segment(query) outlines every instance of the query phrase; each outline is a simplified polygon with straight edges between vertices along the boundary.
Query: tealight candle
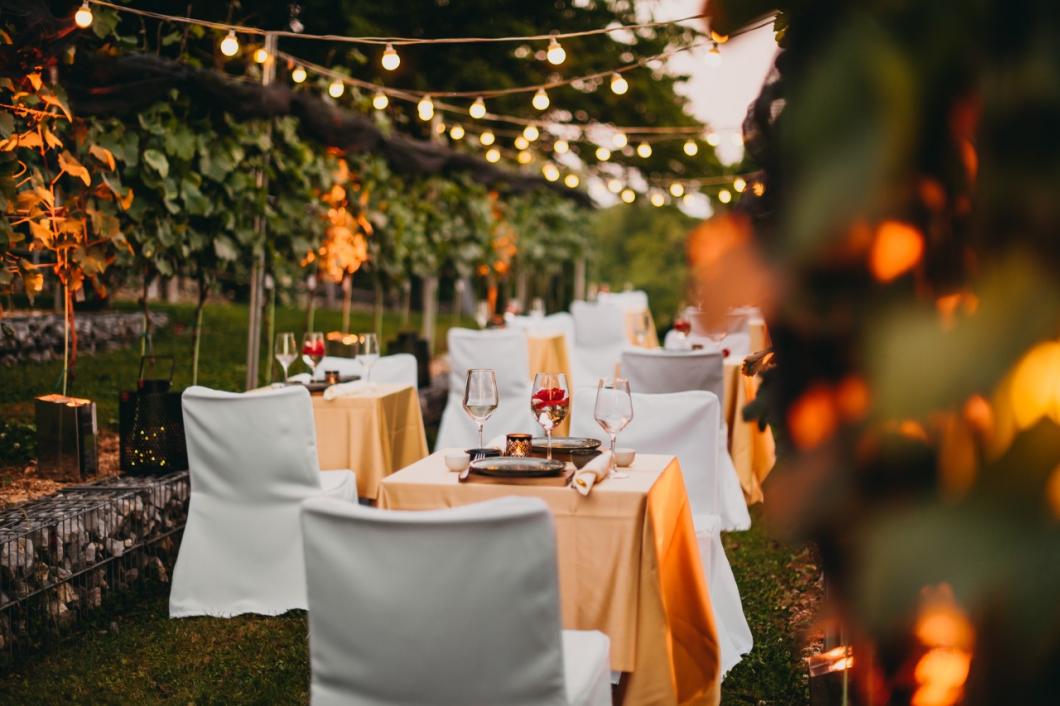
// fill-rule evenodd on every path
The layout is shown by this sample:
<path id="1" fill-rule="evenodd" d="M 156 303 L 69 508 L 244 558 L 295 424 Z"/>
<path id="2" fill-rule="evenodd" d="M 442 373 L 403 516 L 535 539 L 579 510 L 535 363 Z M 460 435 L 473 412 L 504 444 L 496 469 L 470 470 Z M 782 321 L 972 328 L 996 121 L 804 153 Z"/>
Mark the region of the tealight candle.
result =
<path id="1" fill-rule="evenodd" d="M 325 372 L 325 382 L 330 385 L 339 383 L 339 371 L 335 370 L 329 370 Z"/>
<path id="2" fill-rule="evenodd" d="M 505 456 L 522 457 L 529 456 L 531 449 L 531 444 L 532 438 L 530 434 L 522 433 L 509 433 L 506 438 L 506 447 Z"/>

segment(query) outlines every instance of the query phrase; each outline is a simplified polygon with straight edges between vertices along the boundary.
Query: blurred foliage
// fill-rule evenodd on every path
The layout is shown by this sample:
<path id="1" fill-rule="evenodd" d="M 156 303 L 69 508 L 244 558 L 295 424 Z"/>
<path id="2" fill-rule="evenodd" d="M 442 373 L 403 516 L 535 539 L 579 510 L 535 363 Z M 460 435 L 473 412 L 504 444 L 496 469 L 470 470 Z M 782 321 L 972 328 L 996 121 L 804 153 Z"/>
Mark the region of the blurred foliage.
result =
<path id="1" fill-rule="evenodd" d="M 778 69 L 750 109 L 744 127 L 748 155 L 761 167 L 761 195 L 744 194 L 739 207 L 749 216 L 777 288 L 765 305 L 778 366 L 768 373 L 752 414 L 772 424 L 782 457 L 765 489 L 774 526 L 817 542 L 854 650 L 859 703 L 975 704 L 1060 702 L 1055 672 L 1060 656 L 1060 363 L 1060 199 L 1060 143 L 1054 137 L 1060 118 L 1060 6 L 1043 0 L 911 3 L 832 1 L 780 3 Z M 718 30 L 732 29 L 777 5 L 756 0 L 712 0 L 706 5 Z"/>
<path id="2" fill-rule="evenodd" d="M 28 464 L 36 458 L 36 425 L 12 420 L 0 419 L 0 467 L 7 466 L 18 466 Z"/>
<path id="3" fill-rule="evenodd" d="M 697 221 L 672 206 L 654 207 L 642 202 L 636 205 L 617 205 L 594 214 L 591 225 L 593 260 L 591 280 L 608 285 L 612 291 L 619 291 L 629 284 L 648 293 L 657 328 L 669 327 L 681 304 L 688 304 L 689 269 L 686 254 L 686 241 Z"/>

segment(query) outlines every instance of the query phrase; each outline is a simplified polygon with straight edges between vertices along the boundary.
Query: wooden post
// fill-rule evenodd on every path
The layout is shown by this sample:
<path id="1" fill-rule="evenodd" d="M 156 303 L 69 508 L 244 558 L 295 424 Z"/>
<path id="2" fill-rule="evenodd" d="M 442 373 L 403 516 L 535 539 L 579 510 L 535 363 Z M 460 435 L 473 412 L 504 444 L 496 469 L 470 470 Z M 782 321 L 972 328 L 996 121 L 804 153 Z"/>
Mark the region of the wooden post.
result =
<path id="1" fill-rule="evenodd" d="M 587 268 L 586 257 L 582 256 L 575 261 L 574 272 L 574 281 L 573 296 L 575 300 L 586 300 L 586 270 Z"/>
<path id="2" fill-rule="evenodd" d="M 438 278 L 434 275 L 423 278 L 422 286 L 422 318 L 421 337 L 427 340 L 429 352 L 433 355 L 436 326 L 436 318 L 438 299 Z"/>
<path id="3" fill-rule="evenodd" d="M 518 267 L 516 278 L 516 286 L 515 299 L 519 302 L 520 311 L 527 312 L 529 308 L 529 301 L 528 284 L 529 274 L 526 263 L 520 261 Z"/>

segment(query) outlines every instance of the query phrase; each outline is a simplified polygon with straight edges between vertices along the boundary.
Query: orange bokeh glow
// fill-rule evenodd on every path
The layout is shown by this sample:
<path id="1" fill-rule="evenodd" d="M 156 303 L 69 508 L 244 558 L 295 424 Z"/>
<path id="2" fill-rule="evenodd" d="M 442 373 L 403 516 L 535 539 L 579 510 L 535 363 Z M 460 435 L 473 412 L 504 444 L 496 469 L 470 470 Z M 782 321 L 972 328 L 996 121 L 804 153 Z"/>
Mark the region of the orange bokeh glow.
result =
<path id="1" fill-rule="evenodd" d="M 799 448 L 806 449 L 814 448 L 832 436 L 838 423 L 836 406 L 831 392 L 826 385 L 814 385 L 801 395 L 793 404 L 788 412 L 788 428 L 793 441 Z"/>
<path id="2" fill-rule="evenodd" d="M 972 395 L 966 402 L 962 410 L 963 416 L 967 423 L 979 433 L 985 436 L 990 435 L 993 429 L 994 423 L 994 414 L 989 402 L 985 398 L 980 395 Z"/>
<path id="3" fill-rule="evenodd" d="M 924 239 L 920 231 L 912 225 L 897 221 L 885 221 L 878 226 L 868 262 L 872 273 L 877 280 L 885 282 L 892 280 L 917 265 L 923 256 L 924 248 Z"/>
<path id="4" fill-rule="evenodd" d="M 857 420 L 863 418 L 869 410 L 871 399 L 869 387 L 861 377 L 852 375 L 843 379 L 835 389 L 835 401 L 841 415 L 848 420 Z"/>

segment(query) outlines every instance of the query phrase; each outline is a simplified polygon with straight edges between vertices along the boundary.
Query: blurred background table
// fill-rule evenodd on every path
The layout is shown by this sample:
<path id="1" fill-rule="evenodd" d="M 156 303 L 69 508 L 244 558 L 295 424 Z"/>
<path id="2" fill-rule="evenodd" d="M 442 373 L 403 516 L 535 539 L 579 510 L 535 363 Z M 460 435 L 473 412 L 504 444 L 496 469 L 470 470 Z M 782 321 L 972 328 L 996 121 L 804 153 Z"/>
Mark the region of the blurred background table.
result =
<path id="1" fill-rule="evenodd" d="M 761 482 L 767 477 L 775 462 L 775 447 L 771 429 L 759 429 L 757 421 L 744 421 L 741 410 L 756 397 L 758 385 L 758 379 L 744 376 L 741 371 L 743 359 L 732 357 L 724 361 L 724 397 L 722 411 L 728 425 L 728 447 L 748 505 L 764 501 Z"/>

